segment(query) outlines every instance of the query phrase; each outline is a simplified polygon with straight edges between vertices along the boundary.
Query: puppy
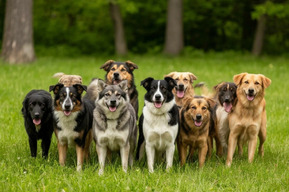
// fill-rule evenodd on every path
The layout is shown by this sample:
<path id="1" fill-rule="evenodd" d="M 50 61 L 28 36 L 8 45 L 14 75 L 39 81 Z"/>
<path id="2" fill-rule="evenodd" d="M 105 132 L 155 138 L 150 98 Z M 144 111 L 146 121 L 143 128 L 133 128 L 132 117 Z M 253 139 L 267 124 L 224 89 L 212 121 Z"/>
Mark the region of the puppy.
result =
<path id="1" fill-rule="evenodd" d="M 103 81 L 99 80 L 98 84 L 100 92 L 99 93 L 99 98 L 95 102 L 96 106 L 93 113 L 94 119 L 93 123 L 93 127 L 94 139 L 96 143 L 96 149 L 98 156 L 100 167 L 99 173 L 101 176 L 104 172 L 105 161 L 108 149 L 110 151 L 120 151 L 122 166 L 124 172 L 127 172 L 128 162 L 131 167 L 133 163 L 133 153 L 135 148 L 137 136 L 136 117 L 135 111 L 129 101 L 129 97 L 127 93 L 127 81 L 123 81 L 116 85 L 106 85 Z"/>
<path id="2" fill-rule="evenodd" d="M 141 82 L 141 84 L 147 91 L 144 97 L 145 106 L 144 106 L 142 115 L 141 115 L 139 123 L 139 128 L 140 132 L 139 137 L 137 152 L 137 159 L 139 159 L 143 156 L 140 153 L 142 147 L 145 141 L 145 146 L 147 158 L 149 172 L 153 173 L 154 169 L 153 167 L 154 163 L 155 155 L 161 156 L 165 151 L 166 155 L 166 168 L 168 169 L 172 166 L 174 153 L 175 149 L 175 140 L 178 133 L 178 121 L 179 117 L 178 108 L 175 103 L 174 96 L 172 91 L 176 84 L 175 80 L 166 76 L 164 80 L 155 80 L 150 77 Z"/>
<path id="3" fill-rule="evenodd" d="M 195 79 L 196 81 L 197 79 L 197 78 L 193 73 L 187 72 L 172 72 L 165 76 L 166 77 L 170 77 L 174 79 L 177 83 L 177 86 L 173 89 L 173 93 L 175 97 L 175 99 L 177 106 L 181 107 L 183 105 L 184 99 L 185 98 L 194 96 L 194 86 L 192 85 Z"/>
<path id="4" fill-rule="evenodd" d="M 78 75 L 67 75 L 61 72 L 57 73 L 52 76 L 55 78 L 59 78 L 58 84 L 59 83 L 64 84 L 65 87 L 69 87 L 75 84 L 82 84 L 82 77 Z"/>
<path id="5" fill-rule="evenodd" d="M 228 119 L 228 115 L 232 110 L 236 103 L 237 99 L 236 91 L 237 87 L 234 83 L 230 82 L 222 82 L 214 87 L 215 91 L 216 91 L 215 98 L 216 99 L 218 103 L 215 108 L 216 118 L 216 127 L 217 133 L 218 133 L 222 148 L 221 154 L 227 154 L 228 143 L 228 139 L 230 131 L 229 126 Z"/>
<path id="6" fill-rule="evenodd" d="M 54 131 L 57 139 L 58 145 L 59 161 L 60 165 L 65 166 L 66 156 L 68 146 L 76 146 L 77 160 L 77 171 L 81 171 L 84 159 L 84 158 L 88 159 L 89 153 L 89 147 L 92 140 L 92 131 L 93 113 L 94 105 L 91 101 L 87 100 L 81 100 L 81 94 L 86 90 L 86 86 L 78 84 L 76 84 L 70 87 L 66 87 L 62 84 L 58 84 L 50 86 L 50 91 L 54 91 L 53 92 L 55 96 L 54 101 L 54 122 L 55 126 Z"/>
<path id="7" fill-rule="evenodd" d="M 215 102 L 211 99 L 206 98 L 201 96 L 196 96 L 187 99 L 180 111 L 180 130 L 177 139 L 178 149 L 181 166 L 185 164 L 187 156 L 187 148 L 190 147 L 190 156 L 192 156 L 195 149 L 198 149 L 199 167 L 203 167 L 206 157 L 208 150 L 210 150 L 210 143 L 209 132 L 211 119 L 211 115 Z"/>
<path id="8" fill-rule="evenodd" d="M 32 157 L 36 157 L 37 151 L 37 140 L 41 139 L 42 141 L 41 145 L 42 151 L 42 156 L 47 159 L 50 146 L 53 129 L 52 101 L 50 93 L 46 91 L 42 90 L 31 90 L 26 96 L 22 104 L 23 106 L 21 111 L 23 115 L 25 128 L 29 139 L 30 152 Z"/>
<path id="9" fill-rule="evenodd" d="M 257 143 L 257 137 L 259 136 L 260 143 L 259 146 L 259 155 L 264 156 L 264 144 L 266 137 L 266 120 L 265 101 L 264 97 L 265 93 L 265 89 L 271 84 L 271 80 L 263 75 L 261 74 L 256 74 L 240 73 L 242 74 L 235 75 L 233 79 L 235 84 L 237 85 L 237 98 L 238 100 L 234 109 L 228 116 L 230 131 L 228 145 L 228 151 L 226 163 L 227 166 L 231 166 L 234 153 L 237 142 L 240 149 L 238 154 L 242 154 L 242 145 L 246 142 L 248 142 L 248 160 L 250 164 L 253 160 Z"/>
<path id="10" fill-rule="evenodd" d="M 128 91 L 130 102 L 134 109 L 136 113 L 137 118 L 138 120 L 138 93 L 134 82 L 134 78 L 133 71 L 139 67 L 131 61 L 121 62 L 116 62 L 112 60 L 108 60 L 107 62 L 100 67 L 100 69 L 104 69 L 107 72 L 105 76 L 106 83 L 110 85 L 114 85 L 119 84 L 122 80 L 127 80 Z"/>

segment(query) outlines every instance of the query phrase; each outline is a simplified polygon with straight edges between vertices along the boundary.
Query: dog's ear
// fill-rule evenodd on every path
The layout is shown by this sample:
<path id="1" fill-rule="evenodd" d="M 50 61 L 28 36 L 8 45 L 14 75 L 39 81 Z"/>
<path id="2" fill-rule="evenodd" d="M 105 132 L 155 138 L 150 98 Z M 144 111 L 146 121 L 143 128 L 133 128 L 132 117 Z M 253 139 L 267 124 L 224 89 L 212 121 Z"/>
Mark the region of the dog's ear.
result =
<path id="1" fill-rule="evenodd" d="M 214 108 L 216 104 L 216 101 L 210 98 L 205 98 L 209 106 L 210 111 L 212 111 Z"/>
<path id="2" fill-rule="evenodd" d="M 225 82 L 222 82 L 218 84 L 213 87 L 214 90 L 217 91 L 223 86 Z"/>
<path id="3" fill-rule="evenodd" d="M 191 84 L 193 84 L 194 80 L 197 80 L 197 78 L 193 73 L 189 73 L 190 81 Z"/>
<path id="4" fill-rule="evenodd" d="M 122 81 L 118 84 L 121 89 L 125 92 L 128 93 L 128 91 L 127 80 L 124 80 Z"/>
<path id="5" fill-rule="evenodd" d="M 138 69 L 138 66 L 132 62 L 128 60 L 128 61 L 125 62 L 128 66 L 130 70 L 130 71 L 134 71 L 134 69 Z"/>
<path id="6" fill-rule="evenodd" d="M 245 73 L 238 74 L 233 77 L 233 80 L 234 82 L 237 86 L 241 84 L 241 82 L 245 75 L 249 74 L 245 72 Z"/>
<path id="7" fill-rule="evenodd" d="M 175 80 L 173 78 L 169 77 L 165 77 L 164 80 L 167 81 L 168 85 L 169 83 L 169 91 L 171 91 L 176 85 L 177 87 L 177 84 Z"/>
<path id="8" fill-rule="evenodd" d="M 64 87 L 64 85 L 59 83 L 55 85 L 51 85 L 49 88 L 49 92 L 53 91 L 54 94 L 57 94 L 62 87 Z"/>
<path id="9" fill-rule="evenodd" d="M 183 103 L 183 107 L 180 109 L 185 110 L 187 111 L 190 107 L 190 105 L 191 101 L 195 98 L 193 97 L 186 97 L 185 99 L 184 97 Z"/>
<path id="10" fill-rule="evenodd" d="M 172 72 L 168 74 L 163 77 L 169 77 L 173 78 L 173 76 L 174 76 L 176 72 Z"/>
<path id="11" fill-rule="evenodd" d="M 109 69 L 111 65 L 112 64 L 116 61 L 113 60 L 109 60 L 105 62 L 100 68 L 100 69 L 104 69 L 105 71 L 109 71 Z"/>
<path id="12" fill-rule="evenodd" d="M 147 78 L 142 81 L 141 82 L 141 86 L 143 86 L 148 92 L 151 84 L 151 83 L 154 79 L 155 78 L 149 77 Z"/>
<path id="13" fill-rule="evenodd" d="M 262 81 L 264 88 L 266 88 L 270 86 L 271 82 L 271 80 L 263 75 L 261 75 Z"/>
<path id="14" fill-rule="evenodd" d="M 104 90 L 107 85 L 103 80 L 99 79 L 98 78 L 97 87 L 98 92 L 100 92 Z"/>
<path id="15" fill-rule="evenodd" d="M 28 104 L 29 98 L 26 96 L 22 103 L 22 107 L 21 111 L 23 115 L 27 114 L 28 105 L 30 104 Z"/>
<path id="16" fill-rule="evenodd" d="M 87 86 L 85 85 L 78 84 L 74 84 L 73 87 L 77 89 L 77 91 L 80 95 L 84 92 L 82 91 L 87 91 Z"/>

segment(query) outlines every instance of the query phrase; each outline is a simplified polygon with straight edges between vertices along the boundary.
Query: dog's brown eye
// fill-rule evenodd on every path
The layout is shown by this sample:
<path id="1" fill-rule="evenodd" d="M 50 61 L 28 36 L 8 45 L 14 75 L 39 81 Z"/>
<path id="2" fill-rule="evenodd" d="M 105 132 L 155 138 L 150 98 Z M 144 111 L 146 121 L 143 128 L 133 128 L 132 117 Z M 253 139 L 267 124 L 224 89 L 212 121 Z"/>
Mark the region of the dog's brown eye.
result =
<path id="1" fill-rule="evenodd" d="M 207 108 L 206 107 L 202 107 L 202 110 L 206 110 Z"/>
<path id="2" fill-rule="evenodd" d="M 194 106 L 191 108 L 194 110 L 198 109 Z"/>
<path id="3" fill-rule="evenodd" d="M 225 91 L 227 91 L 227 88 L 222 89 Z"/>
<path id="4" fill-rule="evenodd" d="M 249 82 L 247 81 L 243 82 L 246 84 L 249 84 Z"/>
<path id="5" fill-rule="evenodd" d="M 255 85 L 259 85 L 260 83 L 259 82 L 255 82 Z"/>
<path id="6" fill-rule="evenodd" d="M 120 97 L 120 94 L 118 93 L 115 94 L 117 95 L 115 96 Z"/>
<path id="7" fill-rule="evenodd" d="M 177 81 L 180 79 L 178 78 L 174 79 Z"/>
<path id="8" fill-rule="evenodd" d="M 111 95 L 109 93 L 105 93 L 106 98 L 107 97 Z"/>
<path id="9" fill-rule="evenodd" d="M 184 79 L 185 82 L 189 81 L 187 80 L 189 79 Z"/>
<path id="10" fill-rule="evenodd" d="M 127 71 L 123 68 L 122 67 L 121 72 Z"/>
<path id="11" fill-rule="evenodd" d="M 115 71 L 115 68 L 111 68 L 111 71 Z"/>

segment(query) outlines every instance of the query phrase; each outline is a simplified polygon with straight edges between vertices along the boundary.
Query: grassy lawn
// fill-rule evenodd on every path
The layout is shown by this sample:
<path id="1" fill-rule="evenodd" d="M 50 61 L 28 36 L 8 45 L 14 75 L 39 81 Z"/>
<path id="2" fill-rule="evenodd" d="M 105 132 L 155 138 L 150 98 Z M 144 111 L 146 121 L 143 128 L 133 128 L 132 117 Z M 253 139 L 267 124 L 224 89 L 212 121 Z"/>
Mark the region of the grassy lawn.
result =
<path id="1" fill-rule="evenodd" d="M 0 62 L 0 100 L 1 104 L 0 123 L 0 191 L 196 191 L 289 191 L 289 132 L 288 125 L 289 101 L 288 96 L 289 84 L 287 80 L 289 76 L 289 70 L 288 59 L 281 57 L 268 57 L 256 58 L 246 55 L 231 53 L 211 54 L 193 53 L 193 54 L 176 58 L 169 58 L 161 56 L 131 56 L 127 58 L 101 57 L 65 58 L 39 57 L 35 63 L 30 65 L 12 66 Z M 107 165 L 103 176 L 98 176 L 98 169 L 97 156 L 94 143 L 92 147 L 91 160 L 85 164 L 83 172 L 76 172 L 76 155 L 73 149 L 69 150 L 66 167 L 59 167 L 56 139 L 54 134 L 48 159 L 44 161 L 41 157 L 40 142 L 38 142 L 38 155 L 36 159 L 30 157 L 28 141 L 20 111 L 24 97 L 32 89 L 47 89 L 58 81 L 51 76 L 57 72 L 63 72 L 69 74 L 78 74 L 82 76 L 84 84 L 88 84 L 92 77 L 103 78 L 105 73 L 98 68 L 108 59 L 121 60 L 130 60 L 136 63 L 140 67 L 135 72 L 135 81 L 139 92 L 140 114 L 143 104 L 144 88 L 140 87 L 140 81 L 150 76 L 161 80 L 165 74 L 174 71 L 186 71 L 193 72 L 198 78 L 197 82 L 205 81 L 210 88 L 222 81 L 232 81 L 233 75 L 243 72 L 256 73 L 261 73 L 268 77 L 272 80 L 272 84 L 266 91 L 267 113 L 267 139 L 265 143 L 265 154 L 263 159 L 256 155 L 253 164 L 247 163 L 247 149 L 245 149 L 243 157 L 235 157 L 231 168 L 225 168 L 225 158 L 220 159 L 215 156 L 206 161 L 204 168 L 200 170 L 196 162 L 192 162 L 181 168 L 178 162 L 178 156 L 176 152 L 173 169 L 167 174 L 164 163 L 155 164 L 155 174 L 149 174 L 145 161 L 137 162 L 125 175 L 122 171 L 119 158 Z"/>

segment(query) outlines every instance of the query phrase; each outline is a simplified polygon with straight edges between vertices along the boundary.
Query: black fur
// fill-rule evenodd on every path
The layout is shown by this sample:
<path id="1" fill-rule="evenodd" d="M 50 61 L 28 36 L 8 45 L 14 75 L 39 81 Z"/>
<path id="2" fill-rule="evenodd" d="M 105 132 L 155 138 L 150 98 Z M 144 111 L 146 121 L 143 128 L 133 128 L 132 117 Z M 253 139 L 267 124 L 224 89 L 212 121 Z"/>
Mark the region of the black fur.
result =
<path id="1" fill-rule="evenodd" d="M 234 83 L 228 82 L 225 83 L 220 87 L 218 92 L 218 96 L 217 96 L 219 101 L 222 106 L 224 104 L 222 103 L 226 103 L 225 102 L 234 104 L 235 101 L 237 97 L 236 92 L 237 87 Z M 228 86 L 229 84 L 229 89 L 227 88 Z"/>
<path id="2" fill-rule="evenodd" d="M 41 139 L 42 141 L 41 145 L 42 151 L 42 156 L 47 158 L 50 146 L 53 129 L 53 124 L 52 103 L 52 99 L 50 93 L 44 90 L 31 90 L 26 96 L 22 104 L 23 106 L 21 111 L 23 115 L 25 128 L 29 139 L 30 152 L 32 157 L 36 157 L 37 153 L 37 140 Z M 41 120 L 41 127 L 38 132 L 34 123 L 32 119 Z"/>

